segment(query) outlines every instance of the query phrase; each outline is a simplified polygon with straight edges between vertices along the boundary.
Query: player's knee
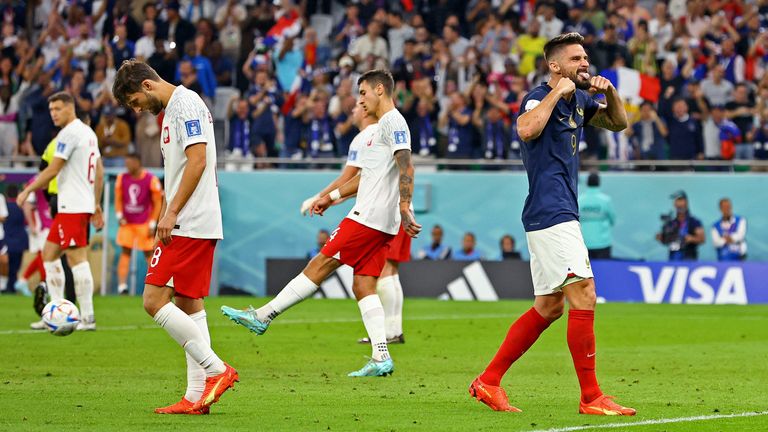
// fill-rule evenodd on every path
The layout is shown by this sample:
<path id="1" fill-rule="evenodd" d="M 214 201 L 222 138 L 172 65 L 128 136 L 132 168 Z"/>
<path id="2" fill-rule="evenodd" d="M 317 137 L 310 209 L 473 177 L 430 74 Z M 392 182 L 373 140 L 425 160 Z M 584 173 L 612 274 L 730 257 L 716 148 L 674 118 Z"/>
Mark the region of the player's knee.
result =
<path id="1" fill-rule="evenodd" d="M 564 307 L 561 303 L 557 305 L 553 305 L 546 309 L 542 315 L 544 318 L 551 322 L 554 322 L 562 316 L 564 312 Z"/>
<path id="2" fill-rule="evenodd" d="M 145 310 L 150 316 L 154 317 L 159 309 L 163 306 L 163 303 L 159 297 L 145 290 L 143 296 L 143 306 Z"/>
<path id="3" fill-rule="evenodd" d="M 579 300 L 579 304 L 573 306 L 578 306 L 578 309 L 582 309 L 593 310 L 595 307 L 597 298 L 595 285 L 593 279 L 588 279 L 584 281 L 583 280 L 583 284 L 580 288 L 578 295 Z"/>

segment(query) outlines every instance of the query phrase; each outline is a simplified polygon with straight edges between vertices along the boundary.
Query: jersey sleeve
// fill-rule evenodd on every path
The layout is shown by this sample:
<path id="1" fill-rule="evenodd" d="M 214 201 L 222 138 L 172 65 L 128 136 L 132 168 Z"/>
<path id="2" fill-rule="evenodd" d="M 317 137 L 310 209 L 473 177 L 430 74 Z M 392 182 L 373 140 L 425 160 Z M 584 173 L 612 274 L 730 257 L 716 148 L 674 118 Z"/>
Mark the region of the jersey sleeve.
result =
<path id="1" fill-rule="evenodd" d="M 359 134 L 353 142 L 348 153 L 347 159 L 346 166 L 349 166 L 357 168 L 362 168 L 359 158 L 360 158 L 359 149 L 359 145 L 355 145 L 355 141 L 359 138 Z"/>
<path id="2" fill-rule="evenodd" d="M 0 194 L 0 218 L 4 218 L 8 217 L 9 214 L 7 208 L 5 196 L 2 194 Z"/>
<path id="3" fill-rule="evenodd" d="M 55 149 L 54 152 L 53 157 L 68 160 L 71 156 L 76 146 L 77 140 L 72 136 L 68 134 L 60 134 L 56 139 Z"/>
<path id="4" fill-rule="evenodd" d="M 402 116 L 396 116 L 395 118 L 391 118 L 383 124 L 379 125 L 380 129 L 380 133 L 384 141 L 392 150 L 393 154 L 400 150 L 411 150 L 411 138 L 410 131 L 407 124 Z"/>
<path id="5" fill-rule="evenodd" d="M 521 114 L 529 111 L 533 109 L 540 104 L 542 99 L 547 95 L 538 88 L 536 88 L 524 96 L 523 100 L 521 104 Z"/>
<path id="6" fill-rule="evenodd" d="M 203 109 L 191 100 L 186 100 L 180 104 L 177 114 L 176 122 L 177 134 L 180 145 L 185 149 L 191 145 L 202 143 L 207 144 L 207 140 L 203 131 L 203 122 L 207 120 L 207 116 Z"/>

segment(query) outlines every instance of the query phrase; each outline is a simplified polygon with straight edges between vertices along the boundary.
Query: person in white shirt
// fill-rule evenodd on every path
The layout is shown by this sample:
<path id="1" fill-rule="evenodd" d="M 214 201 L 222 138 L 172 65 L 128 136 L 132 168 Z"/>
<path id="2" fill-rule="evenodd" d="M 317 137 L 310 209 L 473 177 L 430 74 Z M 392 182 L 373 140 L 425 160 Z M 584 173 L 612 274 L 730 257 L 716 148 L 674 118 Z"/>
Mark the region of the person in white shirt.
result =
<path id="1" fill-rule="evenodd" d="M 399 277 L 399 263 L 410 260 L 411 237 L 406 234 L 401 228 L 397 235 L 390 245 L 387 255 L 387 260 L 378 281 L 376 290 L 381 300 L 385 313 L 386 334 L 387 344 L 398 343 L 404 343 L 402 324 L 403 292 Z M 346 166 L 338 177 L 318 193 L 304 200 L 300 208 L 302 215 L 308 214 L 313 204 L 319 197 L 323 196 L 340 187 L 360 173 L 362 166 L 360 158 L 367 143 L 371 141 L 377 132 L 378 127 L 376 118 L 371 114 L 367 114 L 359 104 L 352 109 L 352 121 L 360 131 L 355 137 L 350 145 Z M 364 337 L 357 342 L 365 344 L 370 343 L 370 338 Z M 333 206 L 343 201 L 333 201 Z"/>
<path id="2" fill-rule="evenodd" d="M 722 198 L 719 202 L 720 210 L 722 214 L 722 218 L 714 223 L 711 230 L 712 242 L 716 250 L 718 261 L 745 261 L 747 254 L 747 245 L 746 241 L 747 225 L 747 220 L 742 216 L 733 214 L 732 201 L 728 198 Z"/>
<path id="3" fill-rule="evenodd" d="M 199 95 L 184 87 L 172 85 L 159 77 L 156 71 L 145 63 L 133 59 L 124 61 L 117 73 L 112 93 L 120 103 L 138 113 L 148 111 L 155 115 L 165 110 L 160 136 L 160 149 L 164 159 L 164 189 L 166 193 L 156 230 L 158 242 L 151 258 L 145 281 L 143 299 L 145 311 L 183 347 L 187 355 L 187 391 L 180 401 L 172 405 L 154 410 L 159 414 L 208 414 L 210 406 L 239 379 L 237 371 L 219 358 L 211 347 L 203 299 L 208 295 L 215 247 L 218 240 L 224 238 L 216 173 L 216 150 L 212 115 Z"/>
<path id="4" fill-rule="evenodd" d="M 416 222 L 410 207 L 413 191 L 414 169 L 411 160 L 411 135 L 405 120 L 395 107 L 392 99 L 394 80 L 388 71 L 372 70 L 362 74 L 358 81 L 359 93 L 358 102 L 367 114 L 375 116 L 378 121 L 378 129 L 355 157 L 361 167 L 361 172 L 343 185 L 313 202 L 310 214 L 322 214 L 333 202 L 357 193 L 356 203 L 347 216 L 333 232 L 320 253 L 313 258 L 299 275 L 289 282 L 273 300 L 258 309 L 239 310 L 223 305 L 222 312 L 232 320 L 258 334 L 264 334 L 273 319 L 292 306 L 313 295 L 322 281 L 344 263 L 354 270 L 353 289 L 372 348 L 371 360 L 362 368 L 348 375 L 354 377 L 390 375 L 395 369 L 387 347 L 385 325 L 385 312 L 376 291 L 377 281 L 385 264 L 388 248 L 401 226 L 409 236 L 415 237 L 422 228 Z"/>
<path id="5" fill-rule="evenodd" d="M 22 207 L 32 192 L 47 186 L 52 179 L 58 176 L 58 197 L 57 212 L 42 252 L 48 290 L 52 301 L 63 299 L 65 286 L 64 270 L 60 260 L 61 255 L 65 253 L 72 272 L 77 300 L 79 304 L 81 318 L 77 330 L 96 330 L 92 296 L 94 287 L 90 265 L 87 259 L 89 220 L 97 230 L 103 228 L 103 216 L 100 204 L 103 187 L 103 168 L 96 135 L 90 127 L 76 117 L 74 96 L 63 91 L 52 95 L 48 98 L 50 114 L 54 125 L 61 128 L 56 138 L 56 148 L 53 159 L 45 170 L 17 196 L 17 204 Z M 32 329 L 44 329 L 44 323 L 40 321 L 31 324 Z"/>
<path id="6" fill-rule="evenodd" d="M 137 59 L 144 61 L 148 60 L 155 52 L 156 25 L 154 21 L 148 20 L 143 23 L 143 36 L 136 41 L 134 53 Z"/>

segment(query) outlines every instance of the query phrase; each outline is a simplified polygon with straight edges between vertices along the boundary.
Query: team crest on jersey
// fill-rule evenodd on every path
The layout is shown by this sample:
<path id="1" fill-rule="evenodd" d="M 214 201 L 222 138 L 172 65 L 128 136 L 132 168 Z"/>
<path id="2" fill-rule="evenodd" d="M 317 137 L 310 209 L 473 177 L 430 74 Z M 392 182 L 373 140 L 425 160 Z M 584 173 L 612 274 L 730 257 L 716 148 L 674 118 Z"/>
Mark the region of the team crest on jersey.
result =
<path id="1" fill-rule="evenodd" d="M 162 139 L 163 144 L 168 144 L 170 141 L 170 135 L 169 128 L 170 127 L 166 126 L 163 128 L 163 132 Z"/>
<path id="2" fill-rule="evenodd" d="M 396 131 L 395 130 L 394 135 L 395 144 L 406 144 L 407 142 L 407 135 L 405 131 Z"/>
<path id="3" fill-rule="evenodd" d="M 195 119 L 196 120 L 190 120 L 185 122 L 186 132 L 189 137 L 198 136 L 202 135 L 201 125 L 199 120 Z"/>

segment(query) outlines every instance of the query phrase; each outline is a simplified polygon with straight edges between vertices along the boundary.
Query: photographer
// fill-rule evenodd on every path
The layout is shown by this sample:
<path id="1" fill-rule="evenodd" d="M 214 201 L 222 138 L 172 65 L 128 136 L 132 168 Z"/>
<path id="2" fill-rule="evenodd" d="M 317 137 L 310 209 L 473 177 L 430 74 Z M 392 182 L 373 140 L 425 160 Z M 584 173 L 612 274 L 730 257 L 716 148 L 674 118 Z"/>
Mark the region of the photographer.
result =
<path id="1" fill-rule="evenodd" d="M 705 234 L 700 220 L 692 216 L 689 211 L 687 196 L 684 191 L 679 191 L 670 196 L 674 199 L 675 214 L 665 215 L 660 216 L 663 223 L 661 232 L 656 234 L 656 239 L 669 248 L 669 261 L 698 260 L 698 246 L 705 242 Z"/>

